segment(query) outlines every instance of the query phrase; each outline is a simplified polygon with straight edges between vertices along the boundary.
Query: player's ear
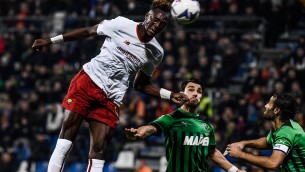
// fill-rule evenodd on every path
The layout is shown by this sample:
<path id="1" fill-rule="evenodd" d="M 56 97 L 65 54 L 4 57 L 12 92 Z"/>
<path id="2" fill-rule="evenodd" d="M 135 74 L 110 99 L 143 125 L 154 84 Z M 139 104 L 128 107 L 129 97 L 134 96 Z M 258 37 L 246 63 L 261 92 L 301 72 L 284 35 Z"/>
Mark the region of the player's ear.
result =
<path id="1" fill-rule="evenodd" d="M 278 108 L 274 108 L 273 112 L 274 110 L 274 115 L 275 113 L 277 117 L 278 116 L 280 112 L 280 109 Z"/>

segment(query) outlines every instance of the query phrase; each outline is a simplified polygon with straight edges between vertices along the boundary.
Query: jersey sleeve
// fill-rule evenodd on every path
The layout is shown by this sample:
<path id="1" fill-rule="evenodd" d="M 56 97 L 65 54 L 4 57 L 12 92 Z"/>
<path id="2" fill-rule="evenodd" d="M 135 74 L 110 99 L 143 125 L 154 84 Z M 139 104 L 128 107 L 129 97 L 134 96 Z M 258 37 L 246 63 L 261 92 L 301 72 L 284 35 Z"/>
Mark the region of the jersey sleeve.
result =
<path id="1" fill-rule="evenodd" d="M 163 133 L 167 133 L 169 129 L 169 125 L 170 126 L 172 122 L 171 118 L 172 119 L 171 115 L 164 115 L 162 116 L 150 123 L 150 125 L 152 125 L 157 128 L 157 134 L 161 134 L 163 131 Z"/>
<path id="2" fill-rule="evenodd" d="M 152 64 L 144 66 L 141 70 L 147 75 L 150 76 L 152 76 L 154 71 L 155 71 L 156 67 Z"/>
<path id="3" fill-rule="evenodd" d="M 294 134 L 290 134 L 293 132 L 290 132 L 291 128 L 287 127 L 286 126 L 284 130 L 284 128 L 278 131 L 278 133 L 276 135 L 274 142 L 273 150 L 278 150 L 286 154 L 288 154 L 291 149 L 293 142 Z"/>
<path id="4" fill-rule="evenodd" d="M 270 132 L 268 134 L 266 140 L 267 138 L 267 144 L 272 145 L 272 131 L 270 129 Z"/>
<path id="5" fill-rule="evenodd" d="M 123 18 L 121 17 L 116 17 L 116 18 L 109 20 L 104 20 L 98 25 L 97 32 L 98 35 L 103 35 L 111 37 L 113 37 L 113 34 L 122 23 L 123 22 Z"/>

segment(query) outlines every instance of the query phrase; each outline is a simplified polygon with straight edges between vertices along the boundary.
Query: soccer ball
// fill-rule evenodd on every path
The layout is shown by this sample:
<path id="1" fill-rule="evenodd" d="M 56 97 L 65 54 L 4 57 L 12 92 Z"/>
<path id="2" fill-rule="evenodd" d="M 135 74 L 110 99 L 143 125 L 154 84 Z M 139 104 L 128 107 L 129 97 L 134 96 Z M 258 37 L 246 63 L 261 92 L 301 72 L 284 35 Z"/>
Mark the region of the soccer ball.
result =
<path id="1" fill-rule="evenodd" d="M 192 23 L 193 22 L 199 17 L 200 11 L 200 5 L 198 1 L 194 0 L 174 0 L 172 4 L 171 5 L 171 15 L 175 21 L 176 21 L 180 24 L 184 24 L 183 25 Z"/>

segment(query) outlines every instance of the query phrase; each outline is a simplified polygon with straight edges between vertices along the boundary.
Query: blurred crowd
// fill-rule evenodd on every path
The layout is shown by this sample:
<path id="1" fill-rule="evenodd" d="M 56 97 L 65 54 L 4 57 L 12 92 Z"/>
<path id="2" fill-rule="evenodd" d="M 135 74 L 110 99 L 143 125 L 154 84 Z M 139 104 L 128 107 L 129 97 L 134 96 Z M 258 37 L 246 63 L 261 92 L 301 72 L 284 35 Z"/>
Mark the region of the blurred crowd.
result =
<path id="1" fill-rule="evenodd" d="M 262 116 L 265 104 L 273 92 L 287 92 L 294 96 L 300 108 L 296 120 L 305 128 L 304 120 L 305 108 L 304 98 L 305 84 L 305 33 L 299 33 L 298 27 L 305 22 L 303 1 L 265 0 L 200 0 L 203 16 L 259 16 L 265 20 L 266 29 L 263 47 L 270 47 L 281 52 L 276 58 L 262 57 L 260 47 L 253 34 L 245 33 L 226 34 L 219 31 L 227 28 L 212 28 L 203 30 L 199 29 L 188 31 L 168 26 L 166 30 L 157 37 L 166 52 L 163 61 L 154 73 L 154 79 L 159 86 L 174 91 L 179 91 L 179 85 L 183 80 L 192 77 L 199 78 L 205 83 L 205 96 L 200 105 L 199 112 L 209 117 L 214 126 L 216 133 L 217 146 L 222 152 L 228 143 L 245 139 L 254 139 L 266 135 L 272 126 L 263 120 Z M 136 0 L 29 0 L 18 1 L 5 0 L 0 2 L 0 172 L 15 171 L 22 168 L 32 171 L 38 170 L 40 162 L 47 162 L 56 143 L 64 114 L 60 104 L 65 94 L 70 81 L 83 64 L 98 54 L 104 38 L 90 39 L 60 44 L 54 44 L 40 52 L 36 52 L 30 48 L 35 38 L 50 37 L 52 33 L 56 33 L 55 21 L 39 21 L 39 17 L 51 16 L 60 11 L 65 11 L 65 17 L 72 17 L 110 18 L 120 15 L 140 15 L 141 20 L 149 7 L 149 0 L 136 1 Z M 119 152 L 128 142 L 123 131 L 125 127 L 136 127 L 147 124 L 161 115 L 169 113 L 178 107 L 166 101 L 150 97 L 130 89 L 127 93 L 120 111 L 120 122 L 110 146 L 107 161 L 114 162 Z M 74 162 L 87 163 L 89 143 L 88 128 L 84 121 L 67 162 L 67 166 Z M 67 28 L 82 27 L 76 20 L 64 20 L 62 31 L 66 32 Z M 280 36 L 285 33 L 295 33 L 299 34 L 297 38 L 279 44 Z M 228 157 L 230 161 L 248 170 L 258 171 L 262 170 Z M 154 138 L 145 142 L 146 147 L 157 143 L 162 145 L 162 138 Z M 260 154 L 268 155 L 268 151 L 247 150 Z M 209 25 L 225 27 L 217 25 L 217 21 L 212 21 Z M 29 21 L 26 17 L 35 17 Z"/>

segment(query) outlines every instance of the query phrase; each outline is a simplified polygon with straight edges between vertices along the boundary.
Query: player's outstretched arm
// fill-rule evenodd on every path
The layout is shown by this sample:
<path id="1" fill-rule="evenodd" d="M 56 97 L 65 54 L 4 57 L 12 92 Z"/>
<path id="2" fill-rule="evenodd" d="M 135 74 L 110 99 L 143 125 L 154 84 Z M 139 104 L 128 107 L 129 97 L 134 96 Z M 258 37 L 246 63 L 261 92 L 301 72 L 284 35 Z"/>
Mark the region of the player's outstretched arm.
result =
<path id="1" fill-rule="evenodd" d="M 271 156 L 258 156 L 247 153 L 243 151 L 238 147 L 233 145 L 228 145 L 227 149 L 228 153 L 231 157 L 238 158 L 248 162 L 249 163 L 254 165 L 260 167 L 267 169 L 274 170 L 276 171 L 280 167 L 284 160 L 286 156 L 286 154 L 285 153 L 279 150 L 273 150 Z"/>
<path id="2" fill-rule="evenodd" d="M 255 140 L 246 140 L 238 142 L 236 142 L 229 145 L 240 147 L 238 148 L 243 149 L 246 147 L 260 149 L 267 149 L 272 148 L 267 142 L 267 138 L 265 137 L 260 138 Z M 223 155 L 227 155 L 228 153 L 228 151 L 226 150 Z"/>
<path id="3" fill-rule="evenodd" d="M 228 161 L 222 154 L 218 149 L 214 149 L 210 151 L 210 157 L 213 162 L 220 167 L 225 170 L 229 172 L 246 172 L 242 170 L 240 170 Z"/>
<path id="4" fill-rule="evenodd" d="M 129 128 L 131 129 L 126 128 L 125 131 L 126 136 L 128 140 L 136 140 L 145 139 L 145 138 L 154 134 L 157 133 L 157 129 L 154 126 L 150 125 L 145 125 L 147 126 L 142 126 L 136 129 L 134 128 Z"/>
<path id="5" fill-rule="evenodd" d="M 98 25 L 94 25 L 94 26 L 86 28 L 82 28 L 76 29 L 66 33 L 50 38 L 46 38 L 36 39 L 33 44 L 32 47 L 33 49 L 37 51 L 41 51 L 41 50 L 44 46 L 48 46 L 53 43 L 57 43 L 71 41 L 83 39 L 93 36 L 96 36 L 97 34 L 97 29 Z"/>
<path id="6" fill-rule="evenodd" d="M 180 105 L 184 104 L 185 102 L 189 100 L 189 98 L 183 93 L 174 93 L 170 91 L 159 87 L 151 81 L 151 77 L 147 75 L 142 71 L 139 71 L 136 76 L 135 80 L 134 81 L 134 88 L 138 91 L 140 91 L 152 96 L 156 97 L 160 97 L 163 99 L 171 100 L 173 102 Z"/>

